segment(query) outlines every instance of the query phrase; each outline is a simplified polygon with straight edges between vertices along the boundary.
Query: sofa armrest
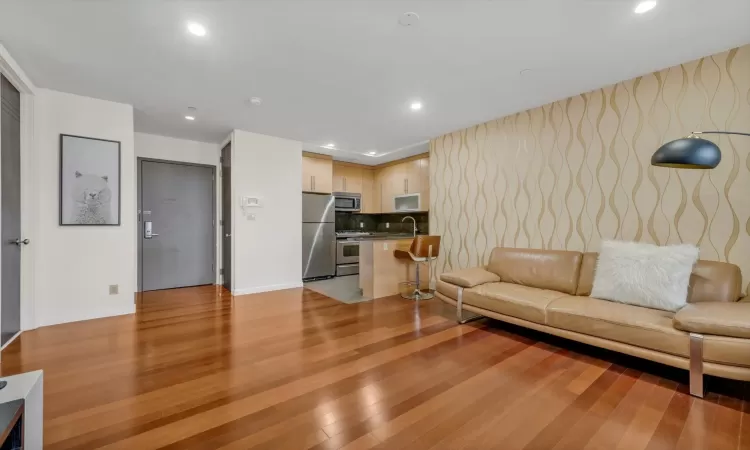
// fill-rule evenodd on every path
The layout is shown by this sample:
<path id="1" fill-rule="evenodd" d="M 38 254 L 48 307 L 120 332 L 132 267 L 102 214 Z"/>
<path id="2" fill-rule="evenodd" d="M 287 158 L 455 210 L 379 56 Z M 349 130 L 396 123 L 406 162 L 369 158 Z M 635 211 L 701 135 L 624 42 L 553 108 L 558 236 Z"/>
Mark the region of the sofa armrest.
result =
<path id="1" fill-rule="evenodd" d="M 482 284 L 500 281 L 500 277 L 493 273 L 488 271 L 480 267 L 475 268 L 470 268 L 442 274 L 439 278 L 445 282 L 466 288 L 470 288 Z"/>
<path id="2" fill-rule="evenodd" d="M 743 338 L 750 338 L 750 303 L 740 302 L 727 303 L 723 302 L 702 302 L 704 303 L 689 304 L 678 311 L 673 318 L 673 324 L 676 329 L 694 333 Z"/>

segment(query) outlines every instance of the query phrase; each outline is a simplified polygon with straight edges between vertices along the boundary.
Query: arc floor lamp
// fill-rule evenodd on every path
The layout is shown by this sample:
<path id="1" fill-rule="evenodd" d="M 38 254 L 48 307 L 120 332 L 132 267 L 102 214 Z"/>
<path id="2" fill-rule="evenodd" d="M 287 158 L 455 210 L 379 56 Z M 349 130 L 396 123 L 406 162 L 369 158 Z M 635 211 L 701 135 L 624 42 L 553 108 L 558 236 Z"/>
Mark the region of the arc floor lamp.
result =
<path id="1" fill-rule="evenodd" d="M 651 164 L 655 166 L 689 169 L 714 169 L 721 160 L 721 153 L 719 147 L 714 143 L 698 136 L 702 134 L 720 134 L 750 136 L 748 133 L 721 131 L 702 131 L 700 132 L 693 132 L 687 137 L 675 140 L 662 145 L 652 156 Z M 690 394 L 698 397 L 704 397 L 703 372 L 703 334 L 690 333 L 689 348 L 690 360 L 689 364 Z"/>
<path id="2" fill-rule="evenodd" d="M 669 142 L 661 146 L 653 155 L 650 163 L 655 166 L 689 169 L 713 169 L 718 165 L 721 159 L 721 153 L 719 147 L 714 143 L 698 136 L 704 134 L 720 134 L 750 136 L 750 133 L 746 133 L 723 131 L 695 131 L 686 137 Z"/>

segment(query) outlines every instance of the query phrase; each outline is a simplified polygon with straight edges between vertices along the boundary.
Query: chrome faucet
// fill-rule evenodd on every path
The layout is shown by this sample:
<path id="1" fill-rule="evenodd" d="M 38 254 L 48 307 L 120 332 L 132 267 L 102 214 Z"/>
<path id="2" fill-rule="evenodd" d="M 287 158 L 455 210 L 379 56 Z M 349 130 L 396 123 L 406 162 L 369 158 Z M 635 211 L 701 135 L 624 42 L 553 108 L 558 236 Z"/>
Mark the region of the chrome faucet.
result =
<path id="1" fill-rule="evenodd" d="M 413 223 L 413 237 L 416 237 L 416 230 L 417 232 L 416 224 L 416 220 L 411 216 L 405 216 L 402 220 L 401 222 L 403 223 L 406 219 L 411 219 Z"/>

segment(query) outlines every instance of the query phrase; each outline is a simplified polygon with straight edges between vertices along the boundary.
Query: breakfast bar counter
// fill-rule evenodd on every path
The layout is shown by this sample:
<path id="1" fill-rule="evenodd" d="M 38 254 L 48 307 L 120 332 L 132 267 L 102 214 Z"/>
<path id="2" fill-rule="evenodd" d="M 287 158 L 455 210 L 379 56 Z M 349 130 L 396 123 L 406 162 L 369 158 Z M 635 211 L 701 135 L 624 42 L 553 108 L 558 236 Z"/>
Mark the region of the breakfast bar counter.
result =
<path id="1" fill-rule="evenodd" d="M 414 238 L 410 237 L 395 239 L 364 239 L 360 241 L 359 260 L 359 281 L 363 297 L 378 298 L 400 294 L 398 283 L 415 280 L 416 264 L 411 264 L 394 256 L 394 249 L 408 251 Z M 422 263 L 420 275 L 423 285 L 428 281 L 428 268 Z"/>

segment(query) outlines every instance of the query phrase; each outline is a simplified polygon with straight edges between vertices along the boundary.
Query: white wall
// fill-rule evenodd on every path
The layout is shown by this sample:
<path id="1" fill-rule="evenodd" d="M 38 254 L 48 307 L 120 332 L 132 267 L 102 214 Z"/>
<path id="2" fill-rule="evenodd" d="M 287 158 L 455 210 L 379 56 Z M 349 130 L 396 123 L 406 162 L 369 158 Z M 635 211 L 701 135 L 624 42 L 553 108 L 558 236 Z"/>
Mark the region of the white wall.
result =
<path id="1" fill-rule="evenodd" d="M 46 325 L 130 313 L 135 311 L 134 294 L 136 288 L 135 217 L 135 166 L 133 112 L 132 106 L 39 88 L 35 95 L 34 114 L 34 154 L 32 166 L 35 171 L 37 204 L 37 230 L 33 238 L 34 252 L 34 309 L 36 326 Z M 104 227 L 59 227 L 59 137 L 60 133 L 121 141 L 121 225 Z M 119 284 L 119 295 L 109 295 L 109 285 Z"/>
<path id="2" fill-rule="evenodd" d="M 217 144 L 194 141 L 136 132 L 135 137 L 135 153 L 136 157 L 209 165 L 216 167 L 217 182 L 219 174 L 219 162 L 220 150 Z M 216 241 L 216 283 L 220 284 L 219 272 L 221 261 L 221 228 L 218 224 L 221 216 L 221 187 L 218 183 L 215 187 L 216 195 Z M 136 253 L 138 244 L 136 240 Z"/>
<path id="3" fill-rule="evenodd" d="M 235 130 L 232 139 L 232 148 L 233 278 L 233 292 L 239 295 L 301 286 L 302 241 L 301 237 L 302 177 L 302 142 Z M 261 208 L 241 208 L 239 199 L 244 196 L 259 197 L 262 203 Z M 249 218 L 250 213 L 255 215 L 255 221 Z"/>
<path id="4" fill-rule="evenodd" d="M 219 162 L 219 148 L 218 144 L 187 140 L 136 132 L 135 135 L 135 153 L 137 157 L 141 157 L 172 161 L 176 161 L 218 166 Z"/>

